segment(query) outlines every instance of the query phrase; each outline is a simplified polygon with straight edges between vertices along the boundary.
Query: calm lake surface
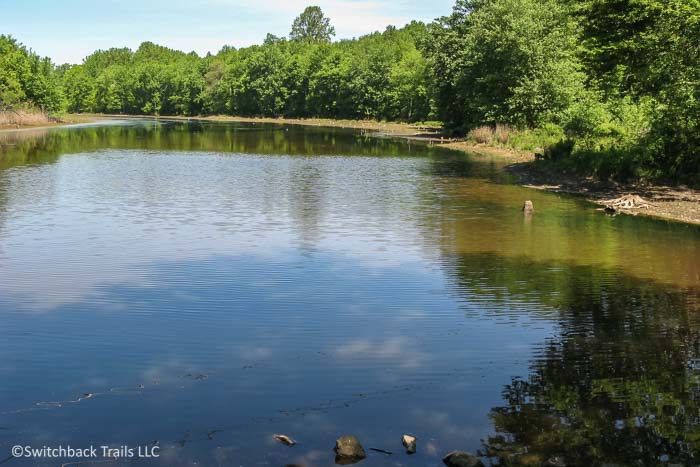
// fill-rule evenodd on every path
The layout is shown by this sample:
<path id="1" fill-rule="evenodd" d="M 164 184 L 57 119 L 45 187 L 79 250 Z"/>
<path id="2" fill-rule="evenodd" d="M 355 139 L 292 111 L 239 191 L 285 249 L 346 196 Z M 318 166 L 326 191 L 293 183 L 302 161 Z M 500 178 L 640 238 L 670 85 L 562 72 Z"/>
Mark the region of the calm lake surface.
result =
<path id="1" fill-rule="evenodd" d="M 443 454 L 456 448 L 481 453 L 483 461 L 539 464 L 559 457 L 570 465 L 700 463 L 700 228 L 641 218 L 607 217 L 579 199 L 517 188 L 494 162 L 400 140 L 377 138 L 346 130 L 291 126 L 138 121 L 116 121 L 72 128 L 0 134 L 0 462 L 10 456 L 10 446 L 160 446 L 160 459 L 123 460 L 109 465 L 333 466 L 334 439 L 345 434 L 357 434 L 369 454 L 363 466 L 439 466 Z M 418 454 L 406 456 L 399 442 L 405 432 L 418 436 Z M 59 465 L 67 460 L 9 459 L 7 465 Z M 274 432 L 290 435 L 300 443 L 290 448 L 271 440 Z M 525 198 L 534 200 L 535 215 L 525 219 L 520 209 Z M 392 456 L 370 451 L 371 447 L 395 452 Z"/>

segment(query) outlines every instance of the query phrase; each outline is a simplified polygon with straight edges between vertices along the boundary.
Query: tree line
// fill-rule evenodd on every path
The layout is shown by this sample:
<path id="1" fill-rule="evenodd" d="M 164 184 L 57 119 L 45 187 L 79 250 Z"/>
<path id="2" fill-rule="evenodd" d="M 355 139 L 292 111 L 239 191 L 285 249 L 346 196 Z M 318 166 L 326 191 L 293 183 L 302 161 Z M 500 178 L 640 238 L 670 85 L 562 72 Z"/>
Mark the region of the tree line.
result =
<path id="1" fill-rule="evenodd" d="M 262 44 L 244 48 L 223 47 L 217 54 L 201 57 L 145 42 L 135 51 L 117 48 L 95 52 L 78 65 L 55 66 L 9 37 L 0 36 L 0 100 L 5 107 L 27 103 L 49 111 L 174 115 L 224 114 L 246 116 L 324 117 L 415 121 L 440 120 L 447 130 L 458 134 L 506 125 L 511 131 L 549 135 L 538 145 L 542 158 L 560 166 L 599 175 L 627 178 L 641 175 L 698 181 L 700 164 L 700 0 L 457 0 L 452 14 L 428 24 L 414 22 L 402 28 L 391 27 L 356 39 L 333 41 L 334 29 L 319 7 L 309 7 L 295 20 L 288 38 L 269 35 Z"/>

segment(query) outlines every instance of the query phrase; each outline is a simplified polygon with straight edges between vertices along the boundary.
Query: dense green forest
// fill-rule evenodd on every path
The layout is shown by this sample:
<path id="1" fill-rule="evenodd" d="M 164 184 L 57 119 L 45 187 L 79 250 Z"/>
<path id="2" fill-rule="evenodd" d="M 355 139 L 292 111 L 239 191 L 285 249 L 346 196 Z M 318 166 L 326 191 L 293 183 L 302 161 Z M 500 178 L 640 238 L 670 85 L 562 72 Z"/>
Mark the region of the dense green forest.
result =
<path id="1" fill-rule="evenodd" d="M 5 109 L 27 104 L 48 111 L 173 115 L 224 114 L 246 116 L 324 117 L 416 121 L 439 120 L 450 133 L 468 134 L 479 141 L 518 146 L 540 152 L 543 164 L 554 164 L 558 169 L 629 180 L 640 176 L 695 183 L 700 179 L 700 0 L 458 0 L 451 15 L 427 24 L 414 22 L 400 29 L 394 27 L 356 39 L 332 41 L 335 31 L 319 7 L 309 7 L 295 20 L 288 38 L 268 35 L 263 44 L 244 48 L 223 47 L 217 54 L 201 57 L 145 42 L 135 51 L 125 48 L 96 51 L 79 65 L 56 66 L 23 47 L 15 39 L 0 35 L 0 103 Z"/>

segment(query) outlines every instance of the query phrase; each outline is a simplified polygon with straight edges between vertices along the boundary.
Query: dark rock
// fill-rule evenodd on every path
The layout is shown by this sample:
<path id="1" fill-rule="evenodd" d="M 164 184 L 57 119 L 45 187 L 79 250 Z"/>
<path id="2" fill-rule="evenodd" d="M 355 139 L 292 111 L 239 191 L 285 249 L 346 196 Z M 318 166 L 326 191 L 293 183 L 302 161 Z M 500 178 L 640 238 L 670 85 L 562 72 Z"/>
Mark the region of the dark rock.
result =
<path id="1" fill-rule="evenodd" d="M 442 459 L 444 464 L 448 467 L 484 467 L 482 461 L 472 454 L 464 451 L 453 451 L 449 453 Z"/>
<path id="2" fill-rule="evenodd" d="M 336 445 L 334 449 L 336 456 L 335 463 L 341 465 L 347 465 L 356 463 L 366 458 L 366 454 L 357 437 L 353 435 L 346 435 L 336 440 Z"/>

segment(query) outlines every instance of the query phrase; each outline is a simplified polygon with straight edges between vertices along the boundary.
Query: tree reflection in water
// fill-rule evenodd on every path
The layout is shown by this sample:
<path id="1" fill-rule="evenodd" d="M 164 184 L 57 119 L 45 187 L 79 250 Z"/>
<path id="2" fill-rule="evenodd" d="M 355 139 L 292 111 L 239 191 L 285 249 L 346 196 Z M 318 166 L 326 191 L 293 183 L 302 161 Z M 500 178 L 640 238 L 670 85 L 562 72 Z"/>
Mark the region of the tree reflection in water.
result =
<path id="1" fill-rule="evenodd" d="M 555 310 L 560 329 L 558 334 L 544 343 L 533 360 L 526 379 L 514 378 L 503 390 L 504 405 L 492 409 L 490 414 L 496 433 L 484 441 L 482 454 L 492 458 L 497 465 L 620 465 L 695 464 L 700 462 L 700 338 L 698 289 L 672 288 L 599 268 L 553 264 L 544 265 L 520 260 L 505 260 L 486 255 L 468 257 L 459 264 L 459 286 L 465 290 L 479 290 L 473 285 L 484 280 L 497 289 L 501 301 L 516 300 L 535 302 Z M 554 318 L 548 312 L 545 320 Z"/>

